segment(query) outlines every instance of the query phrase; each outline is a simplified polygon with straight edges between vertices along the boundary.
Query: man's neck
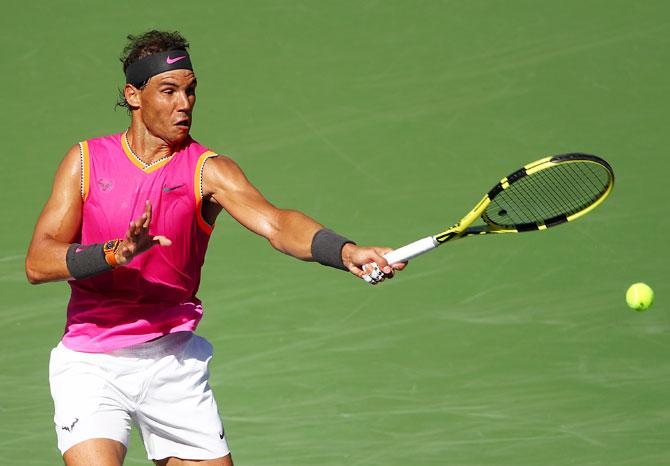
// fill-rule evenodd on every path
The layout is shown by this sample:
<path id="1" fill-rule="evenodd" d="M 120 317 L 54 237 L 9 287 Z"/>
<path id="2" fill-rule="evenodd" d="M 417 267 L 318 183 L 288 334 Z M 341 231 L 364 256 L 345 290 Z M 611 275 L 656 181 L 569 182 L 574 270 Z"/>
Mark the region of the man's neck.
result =
<path id="1" fill-rule="evenodd" d="M 143 126 L 133 121 L 127 132 L 128 143 L 135 156 L 148 165 L 152 164 L 156 161 L 171 155 L 173 151 L 167 142 L 153 135 Z"/>

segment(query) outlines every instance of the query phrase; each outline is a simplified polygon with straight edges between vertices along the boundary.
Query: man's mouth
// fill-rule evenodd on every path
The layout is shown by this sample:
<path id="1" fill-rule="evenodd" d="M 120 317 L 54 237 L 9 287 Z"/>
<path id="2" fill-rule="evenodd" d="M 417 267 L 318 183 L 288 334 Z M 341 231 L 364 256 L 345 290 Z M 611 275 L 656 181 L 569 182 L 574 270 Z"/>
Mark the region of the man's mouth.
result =
<path id="1" fill-rule="evenodd" d="M 183 119 L 185 120 L 181 120 L 176 123 L 177 126 L 181 126 L 190 127 L 190 120 L 188 119 Z"/>

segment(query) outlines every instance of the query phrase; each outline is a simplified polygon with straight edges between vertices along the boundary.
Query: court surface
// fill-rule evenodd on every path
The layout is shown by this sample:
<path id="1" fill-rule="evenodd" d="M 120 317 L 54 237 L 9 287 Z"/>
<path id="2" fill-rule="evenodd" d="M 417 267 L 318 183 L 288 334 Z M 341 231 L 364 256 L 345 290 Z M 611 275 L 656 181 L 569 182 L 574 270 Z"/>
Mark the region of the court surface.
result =
<path id="1" fill-rule="evenodd" d="M 199 331 L 215 345 L 212 379 L 237 465 L 381 465 L 661 465 L 670 464 L 670 317 L 668 310 L 667 204 L 670 10 L 666 1 L 435 1 L 19 2 L 5 5 L 0 19 L 3 147 L 0 177 L 3 217 L 0 235 L 0 312 L 3 324 L 0 355 L 0 464 L 59 465 L 47 379 L 48 354 L 62 333 L 68 289 L 64 283 L 30 287 L 24 277 L 22 259 L 60 158 L 74 142 L 124 129 L 128 118 L 113 106 L 123 77 L 118 59 L 126 34 L 153 28 L 181 30 L 190 41 L 199 84 L 193 135 L 203 143 L 236 159 L 252 181 L 277 205 L 300 209 L 362 244 L 398 246 L 443 229 L 464 214 L 500 178 L 523 164 L 547 155 L 575 151 L 599 154 L 611 162 L 617 177 L 613 194 L 601 207 L 579 221 L 547 232 L 459 241 L 413 262 L 400 278 L 374 289 L 340 272 L 286 258 L 224 216 L 214 231 L 200 293 L 207 310 Z M 658 298 L 652 310 L 640 315 L 625 308 L 624 289 L 636 280 L 650 283 Z M 125 464 L 149 464 L 135 435 Z"/>

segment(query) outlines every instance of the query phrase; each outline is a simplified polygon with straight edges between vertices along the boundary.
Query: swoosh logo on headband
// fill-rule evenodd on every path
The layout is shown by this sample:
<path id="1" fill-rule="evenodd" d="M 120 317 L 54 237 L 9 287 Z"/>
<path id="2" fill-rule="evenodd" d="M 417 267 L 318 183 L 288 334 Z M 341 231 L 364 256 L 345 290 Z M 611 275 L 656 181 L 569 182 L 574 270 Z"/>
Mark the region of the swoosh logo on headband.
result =
<path id="1" fill-rule="evenodd" d="M 167 64 L 171 64 L 175 63 L 180 60 L 186 58 L 186 56 L 182 56 L 176 57 L 173 59 L 168 56 L 167 56 L 166 60 Z"/>

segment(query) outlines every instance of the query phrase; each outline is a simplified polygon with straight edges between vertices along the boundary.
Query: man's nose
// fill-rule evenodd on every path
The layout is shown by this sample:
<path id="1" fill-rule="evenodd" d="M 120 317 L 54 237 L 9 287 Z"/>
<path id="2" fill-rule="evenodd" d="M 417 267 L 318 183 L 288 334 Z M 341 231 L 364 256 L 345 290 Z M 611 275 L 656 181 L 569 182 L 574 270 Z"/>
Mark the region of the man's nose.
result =
<path id="1" fill-rule="evenodd" d="M 190 112 L 193 106 L 193 105 L 187 93 L 185 92 L 180 92 L 179 95 L 178 106 L 177 110 L 180 111 L 186 112 Z"/>

